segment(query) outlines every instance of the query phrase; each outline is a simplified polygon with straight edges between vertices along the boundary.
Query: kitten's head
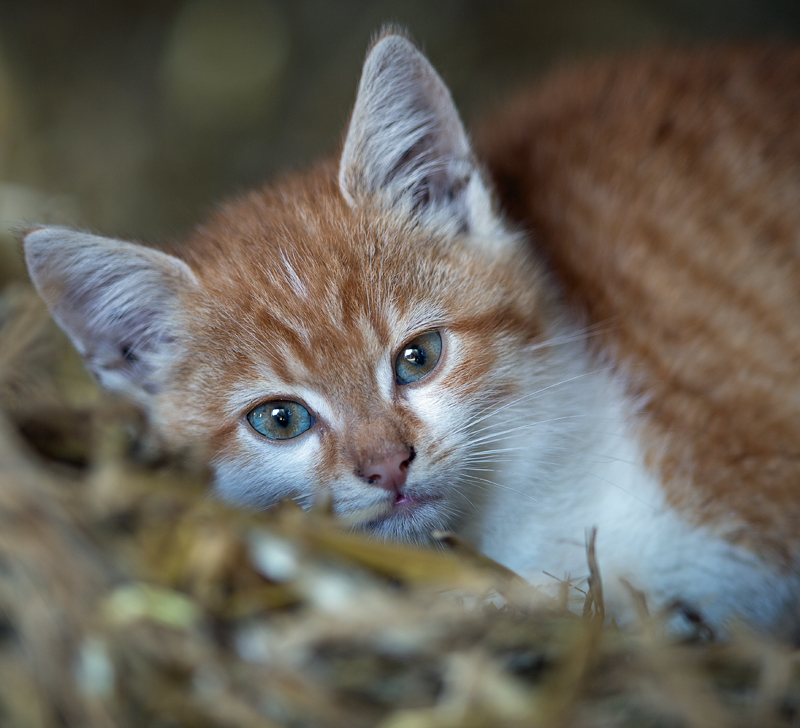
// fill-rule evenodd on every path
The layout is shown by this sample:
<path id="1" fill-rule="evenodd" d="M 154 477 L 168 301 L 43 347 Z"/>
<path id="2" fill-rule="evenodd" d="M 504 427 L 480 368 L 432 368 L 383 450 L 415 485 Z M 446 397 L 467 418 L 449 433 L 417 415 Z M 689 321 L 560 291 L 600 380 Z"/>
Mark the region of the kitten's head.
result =
<path id="1" fill-rule="evenodd" d="M 336 511 L 386 534 L 413 538 L 451 524 L 463 502 L 460 492 L 484 418 L 517 395 L 531 367 L 527 346 L 541 334 L 538 274 L 520 243 L 497 219 L 450 94 L 427 60 L 403 37 L 391 33 L 380 38 L 369 52 L 339 164 L 326 164 L 225 205 L 173 253 L 51 226 L 33 230 L 24 237 L 26 259 L 35 285 L 100 382 L 140 402 L 170 448 L 202 450 L 213 465 L 217 492 L 231 501 L 262 506 L 287 496 L 309 503 L 318 492 L 329 491 Z"/>

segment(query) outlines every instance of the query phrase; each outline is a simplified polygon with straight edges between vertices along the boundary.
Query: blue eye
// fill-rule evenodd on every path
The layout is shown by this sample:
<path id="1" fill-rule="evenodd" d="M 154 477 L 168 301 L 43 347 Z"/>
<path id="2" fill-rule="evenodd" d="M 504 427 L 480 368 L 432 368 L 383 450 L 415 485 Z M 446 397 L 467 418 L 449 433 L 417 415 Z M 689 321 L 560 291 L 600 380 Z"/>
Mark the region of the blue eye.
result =
<path id="1" fill-rule="evenodd" d="M 398 384 L 403 385 L 420 380 L 434 369 L 440 358 L 442 349 L 442 343 L 440 333 L 433 331 L 419 335 L 408 342 L 402 347 L 395 361 L 395 371 Z"/>
<path id="2" fill-rule="evenodd" d="M 315 422 L 314 418 L 304 406 L 296 402 L 285 400 L 275 400 L 258 405 L 247 414 L 247 420 L 257 432 L 270 439 L 281 440 L 294 438 L 309 430 Z"/>

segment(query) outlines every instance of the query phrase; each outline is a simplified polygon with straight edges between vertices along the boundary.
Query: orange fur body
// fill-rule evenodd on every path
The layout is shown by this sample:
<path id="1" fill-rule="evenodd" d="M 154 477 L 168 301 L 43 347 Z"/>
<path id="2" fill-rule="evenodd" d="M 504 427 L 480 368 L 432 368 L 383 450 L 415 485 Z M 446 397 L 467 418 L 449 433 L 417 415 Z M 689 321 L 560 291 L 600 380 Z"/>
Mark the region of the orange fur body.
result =
<path id="1" fill-rule="evenodd" d="M 651 465 L 660 472 L 669 503 L 697 523 L 710 524 L 727 538 L 792 566 L 800 538 L 800 51 L 777 48 L 741 48 L 686 52 L 655 52 L 643 57 L 593 63 L 557 73 L 484 126 L 476 143 L 479 155 L 487 163 L 506 209 L 532 233 L 534 247 L 545 258 L 565 296 L 586 324 L 601 328 L 591 342 L 597 354 L 624 372 L 631 395 L 643 401 L 639 431 Z"/>

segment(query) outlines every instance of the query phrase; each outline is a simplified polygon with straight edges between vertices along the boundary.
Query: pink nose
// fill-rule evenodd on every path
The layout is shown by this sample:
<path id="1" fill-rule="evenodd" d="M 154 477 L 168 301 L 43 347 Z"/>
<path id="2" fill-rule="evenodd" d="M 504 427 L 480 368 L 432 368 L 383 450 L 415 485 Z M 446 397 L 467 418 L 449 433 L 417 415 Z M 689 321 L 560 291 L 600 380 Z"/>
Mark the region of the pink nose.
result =
<path id="1" fill-rule="evenodd" d="M 408 468 L 415 455 L 412 448 L 404 447 L 397 450 L 384 453 L 376 457 L 370 458 L 365 466 L 359 469 L 361 474 L 368 483 L 385 489 L 399 493 L 405 483 Z"/>

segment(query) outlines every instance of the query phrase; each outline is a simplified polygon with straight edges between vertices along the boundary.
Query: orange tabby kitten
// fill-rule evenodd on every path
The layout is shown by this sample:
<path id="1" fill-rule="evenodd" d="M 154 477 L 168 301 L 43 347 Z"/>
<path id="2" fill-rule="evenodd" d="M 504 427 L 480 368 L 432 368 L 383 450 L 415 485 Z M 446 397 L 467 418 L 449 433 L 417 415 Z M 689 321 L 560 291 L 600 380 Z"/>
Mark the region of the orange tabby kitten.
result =
<path id="1" fill-rule="evenodd" d="M 456 528 L 492 556 L 543 587 L 585 576 L 584 533 L 595 525 L 610 614 L 624 622 L 632 612 L 622 579 L 645 591 L 652 606 L 678 605 L 672 625 L 701 618 L 715 628 L 738 616 L 773 634 L 791 635 L 799 626 L 800 467 L 800 52 L 751 50 L 657 54 L 560 73 L 487 126 L 478 144 L 506 208 L 533 234 L 529 241 L 503 219 L 446 88 L 426 59 L 402 36 L 387 32 L 368 54 L 341 157 L 225 205 L 173 252 L 55 227 L 35 228 L 24 236 L 25 256 L 35 285 L 102 385 L 140 402 L 169 449 L 206 452 L 220 497 L 260 508 L 288 496 L 307 504 L 325 489 L 337 514 L 386 536 L 423 541 L 433 528 Z"/>

